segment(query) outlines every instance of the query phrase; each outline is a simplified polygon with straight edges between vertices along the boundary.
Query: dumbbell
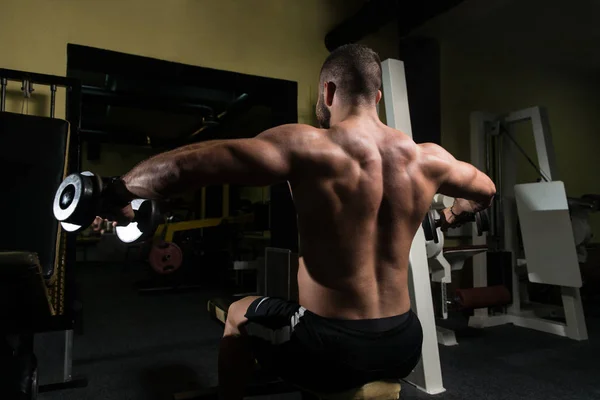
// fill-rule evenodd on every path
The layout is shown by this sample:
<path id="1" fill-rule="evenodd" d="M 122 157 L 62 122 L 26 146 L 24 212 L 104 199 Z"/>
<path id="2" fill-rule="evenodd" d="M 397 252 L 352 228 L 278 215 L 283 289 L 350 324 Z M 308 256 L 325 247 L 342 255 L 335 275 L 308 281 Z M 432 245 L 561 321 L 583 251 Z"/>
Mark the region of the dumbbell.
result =
<path id="1" fill-rule="evenodd" d="M 56 192 L 53 203 L 53 212 L 55 217 L 61 224 L 64 230 L 71 233 L 79 232 L 92 224 L 96 216 L 103 216 L 103 193 L 109 181 L 88 171 L 80 173 L 75 173 L 66 177 Z M 117 226 L 115 230 L 118 238 L 125 243 L 131 243 L 152 235 L 161 222 L 162 218 L 158 205 L 155 201 L 140 199 L 136 199 L 131 202 L 135 215 L 133 221 L 125 226 Z"/>
<path id="2" fill-rule="evenodd" d="M 433 240 L 435 243 L 439 243 L 439 238 L 437 234 L 437 229 L 441 224 L 441 220 L 435 218 L 435 214 L 433 210 L 430 210 L 427 214 L 422 224 L 426 240 L 429 241 Z M 465 222 L 475 222 L 478 236 L 481 236 L 485 232 L 489 231 L 490 225 L 489 215 L 486 209 L 474 214 L 468 218 L 464 219 Z"/>

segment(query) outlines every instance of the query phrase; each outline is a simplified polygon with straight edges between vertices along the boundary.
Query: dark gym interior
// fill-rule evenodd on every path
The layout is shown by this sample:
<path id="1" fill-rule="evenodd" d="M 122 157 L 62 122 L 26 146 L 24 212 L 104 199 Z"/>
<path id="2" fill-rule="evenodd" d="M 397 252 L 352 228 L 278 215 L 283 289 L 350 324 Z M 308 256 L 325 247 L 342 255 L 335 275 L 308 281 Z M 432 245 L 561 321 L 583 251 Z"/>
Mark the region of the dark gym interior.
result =
<path id="1" fill-rule="evenodd" d="M 298 300 L 297 276 L 300 252 L 296 210 L 287 182 L 269 186 L 213 185 L 186 192 L 139 212 L 153 222 L 138 225 L 141 236 L 129 243 L 124 237 L 138 233 L 102 222 L 102 233 L 86 226 L 68 227 L 52 214 L 57 188 L 73 173 L 83 187 L 100 188 L 150 157 L 186 145 L 253 137 L 277 125 L 301 123 L 314 126 L 320 66 L 330 52 L 347 43 L 363 43 L 379 53 L 381 60 L 401 60 L 408 119 L 415 143 L 439 143 L 458 159 L 481 165 L 499 189 L 486 217 L 444 233 L 436 225 L 445 200 L 435 199 L 422 225 L 424 237 L 412 243 L 426 248 L 426 260 L 411 254 L 411 269 L 423 263 L 425 282 L 412 271 L 411 303 L 427 331 L 422 362 L 397 388 L 376 397 L 357 392 L 336 400 L 389 399 L 600 399 L 598 356 L 600 348 L 600 182 L 590 169 L 597 165 L 600 56 L 595 2 L 446 0 L 430 3 L 370 0 L 220 2 L 211 0 L 171 4 L 158 0 L 143 4 L 128 0 L 108 7 L 100 1 L 79 3 L 8 0 L 0 12 L 0 48 L 0 169 L 4 226 L 0 243 L 0 400 L 116 399 L 217 399 L 217 357 L 229 304 L 247 294 Z M 327 399 L 258 370 L 247 390 L 247 398 Z M 522 202 L 512 187 L 564 182 L 560 203 Z M 540 269 L 535 251 L 545 246 L 555 259 L 567 254 L 575 261 L 561 268 Z M 384 94 L 399 81 L 384 79 L 383 100 L 378 109 L 381 120 L 392 125 L 390 111 L 403 102 Z M 555 222 L 541 222 L 541 215 L 550 215 Z M 29 31 L 20 30 L 26 19 Z"/>

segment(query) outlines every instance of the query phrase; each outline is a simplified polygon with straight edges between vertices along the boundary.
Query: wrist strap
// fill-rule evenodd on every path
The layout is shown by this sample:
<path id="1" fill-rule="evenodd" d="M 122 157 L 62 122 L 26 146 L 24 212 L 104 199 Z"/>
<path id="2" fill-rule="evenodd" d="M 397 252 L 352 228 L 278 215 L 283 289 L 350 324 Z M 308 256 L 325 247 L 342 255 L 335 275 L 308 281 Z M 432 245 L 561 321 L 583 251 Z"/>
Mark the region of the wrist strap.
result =
<path id="1" fill-rule="evenodd" d="M 108 178 L 106 184 L 104 192 L 105 201 L 107 201 L 111 206 L 120 207 L 124 207 L 130 203 L 130 196 L 125 184 L 121 177 L 111 177 L 113 178 Z"/>
<path id="2" fill-rule="evenodd" d="M 459 217 L 459 214 L 456 214 L 453 210 L 454 204 L 450 207 L 450 211 L 453 216 L 457 218 Z"/>

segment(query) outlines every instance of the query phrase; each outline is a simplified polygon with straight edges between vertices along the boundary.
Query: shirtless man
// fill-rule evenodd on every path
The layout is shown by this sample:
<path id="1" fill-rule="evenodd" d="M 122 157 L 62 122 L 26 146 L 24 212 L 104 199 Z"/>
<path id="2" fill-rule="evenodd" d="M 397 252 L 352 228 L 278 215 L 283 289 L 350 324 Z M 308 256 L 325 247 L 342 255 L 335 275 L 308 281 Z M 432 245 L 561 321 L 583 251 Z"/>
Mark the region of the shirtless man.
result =
<path id="1" fill-rule="evenodd" d="M 376 105 L 381 98 L 381 68 L 379 56 L 369 48 L 358 45 L 346 45 L 332 52 L 323 65 L 320 75 L 319 95 L 316 111 L 321 129 L 298 123 L 271 128 L 252 139 L 221 140 L 194 144 L 161 154 L 141 163 L 123 177 L 111 190 L 122 206 L 134 198 L 160 199 L 185 190 L 194 190 L 206 185 L 226 183 L 262 186 L 288 181 L 296 207 L 302 255 L 298 274 L 299 304 L 274 298 L 246 297 L 230 306 L 219 355 L 219 383 L 222 399 L 241 399 L 254 367 L 254 359 L 283 378 L 304 387 L 322 392 L 346 390 L 374 380 L 402 378 L 410 373 L 420 359 L 422 340 L 421 325 L 411 309 L 408 288 L 409 251 L 415 234 L 430 207 L 434 194 L 440 193 L 456 198 L 454 206 L 442 212 L 443 229 L 461 223 L 463 215 L 489 208 L 496 188 L 487 176 L 469 164 L 458 161 L 442 148 L 434 144 L 417 144 L 406 135 L 383 124 L 378 117 Z M 126 222 L 133 215 L 129 205 L 120 211 Z"/>

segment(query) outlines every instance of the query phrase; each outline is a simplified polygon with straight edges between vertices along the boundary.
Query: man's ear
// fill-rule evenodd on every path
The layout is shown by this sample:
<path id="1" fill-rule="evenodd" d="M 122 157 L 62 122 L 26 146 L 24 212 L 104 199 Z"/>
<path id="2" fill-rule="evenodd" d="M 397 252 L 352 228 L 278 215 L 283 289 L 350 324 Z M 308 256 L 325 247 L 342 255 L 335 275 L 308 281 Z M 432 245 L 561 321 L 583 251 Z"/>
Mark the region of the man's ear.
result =
<path id="1" fill-rule="evenodd" d="M 378 90 L 376 97 L 376 103 L 377 105 L 380 101 L 382 97 L 382 93 L 381 90 Z"/>
<path id="2" fill-rule="evenodd" d="M 335 83 L 331 82 L 325 82 L 324 85 L 324 96 L 325 104 L 329 107 L 331 107 L 333 103 L 334 95 L 335 95 L 336 87 Z"/>

